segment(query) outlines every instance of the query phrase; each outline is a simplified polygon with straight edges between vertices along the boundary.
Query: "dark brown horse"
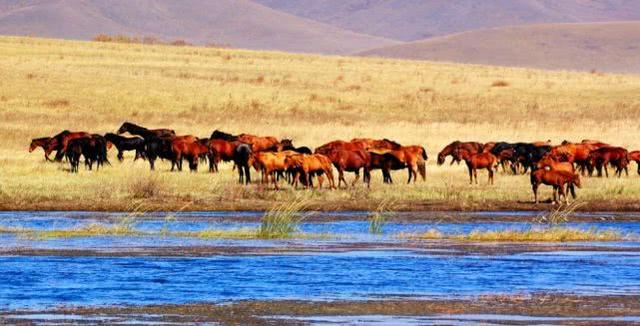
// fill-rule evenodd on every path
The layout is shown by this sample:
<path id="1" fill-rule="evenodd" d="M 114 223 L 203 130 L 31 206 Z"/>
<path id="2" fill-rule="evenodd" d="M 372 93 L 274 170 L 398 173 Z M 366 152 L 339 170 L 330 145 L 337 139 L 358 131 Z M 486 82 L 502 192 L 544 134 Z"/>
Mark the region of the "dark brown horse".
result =
<path id="1" fill-rule="evenodd" d="M 197 171 L 199 158 L 210 153 L 210 149 L 208 145 L 197 141 L 190 141 L 190 138 L 182 138 L 180 139 L 174 139 L 172 142 L 172 151 L 174 155 L 174 159 L 178 167 L 178 171 L 182 171 L 182 162 L 183 158 L 187 159 L 189 165 L 190 171 L 195 172 Z"/>
<path id="2" fill-rule="evenodd" d="M 455 154 L 456 149 L 463 149 L 470 153 L 477 153 L 482 152 L 483 144 L 478 142 L 467 142 L 455 141 L 444 147 L 442 151 L 438 155 L 437 164 L 440 165 L 444 164 L 446 157 L 450 155 L 452 158 L 451 165 L 454 163 L 459 163 L 462 159 Z"/>
<path id="3" fill-rule="evenodd" d="M 615 174 L 620 178 L 623 170 L 628 177 L 628 166 L 629 164 L 628 151 L 621 147 L 602 147 L 591 151 L 589 155 L 589 160 L 590 166 L 595 167 L 598 173 L 598 177 L 602 177 L 602 168 L 605 172 L 607 178 L 608 176 L 608 172 L 607 165 L 611 164 L 616 169 Z"/>
<path id="4" fill-rule="evenodd" d="M 213 159 L 209 163 L 210 168 L 210 172 L 218 172 L 218 165 L 220 161 L 229 162 L 234 160 L 235 150 L 240 143 L 236 141 L 228 141 L 220 139 L 212 139 L 207 143 L 212 151 Z"/>
<path id="5" fill-rule="evenodd" d="M 146 139 L 152 136 L 160 138 L 172 138 L 176 136 L 175 130 L 169 129 L 148 129 L 144 127 L 128 122 L 124 122 L 120 127 L 117 132 L 117 134 L 122 134 L 126 132 L 133 135 L 137 135 L 142 137 Z"/>
<path id="6" fill-rule="evenodd" d="M 48 154 L 46 150 L 47 144 L 52 138 L 50 137 L 43 137 L 39 138 L 36 138 L 32 139 L 32 140 L 29 147 L 29 153 L 33 152 L 33 151 L 39 147 L 42 147 L 44 152 L 44 156 L 46 161 L 52 161 L 48 156 Z"/>
<path id="7" fill-rule="evenodd" d="M 68 142 L 74 139 L 85 138 L 91 138 L 91 134 L 87 132 L 72 132 L 65 130 L 54 136 L 46 143 L 45 148 L 45 155 L 49 156 L 52 151 L 57 151 L 55 158 L 56 161 L 61 161 L 65 154 Z"/>
<path id="8" fill-rule="evenodd" d="M 366 151 L 362 150 L 353 151 L 337 150 L 328 154 L 327 156 L 331 161 L 338 171 L 339 175 L 339 179 L 338 188 L 343 181 L 346 188 L 348 186 L 344 176 L 344 171 L 355 173 L 356 178 L 352 183 L 353 187 L 360 178 L 360 171 L 362 168 L 364 175 L 363 179 L 368 186 L 370 181 L 369 168 L 370 155 Z"/>

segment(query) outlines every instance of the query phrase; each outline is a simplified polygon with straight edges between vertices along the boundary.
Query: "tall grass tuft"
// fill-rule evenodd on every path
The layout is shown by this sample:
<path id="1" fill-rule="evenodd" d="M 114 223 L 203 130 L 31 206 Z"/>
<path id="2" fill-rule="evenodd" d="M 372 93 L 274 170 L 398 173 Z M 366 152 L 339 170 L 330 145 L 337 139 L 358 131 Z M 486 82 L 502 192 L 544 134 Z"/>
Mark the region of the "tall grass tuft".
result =
<path id="1" fill-rule="evenodd" d="M 568 205 L 562 205 L 550 211 L 540 215 L 535 219 L 539 223 L 543 223 L 551 225 L 557 225 L 569 222 L 570 217 L 573 215 L 578 208 L 584 205 L 583 203 L 575 203 L 575 202 Z"/>
<path id="2" fill-rule="evenodd" d="M 266 212 L 262 218 L 260 227 L 257 233 L 257 237 L 262 239 L 285 238 L 290 238 L 294 233 L 298 231 L 298 226 L 307 216 L 301 213 L 307 206 L 306 201 L 300 200 L 295 200 L 288 203 L 275 206 Z"/>
<path id="3" fill-rule="evenodd" d="M 391 210 L 389 209 L 392 204 L 387 201 L 382 201 L 378 206 L 374 212 L 369 216 L 369 233 L 376 234 L 382 234 L 385 223 L 386 225 L 387 217 L 392 216 Z"/>
<path id="4" fill-rule="evenodd" d="M 162 183 L 157 176 L 151 174 L 147 174 L 142 176 L 136 177 L 129 183 L 129 193 L 131 197 L 138 199 L 147 199 L 156 197 L 160 195 L 162 187 Z"/>

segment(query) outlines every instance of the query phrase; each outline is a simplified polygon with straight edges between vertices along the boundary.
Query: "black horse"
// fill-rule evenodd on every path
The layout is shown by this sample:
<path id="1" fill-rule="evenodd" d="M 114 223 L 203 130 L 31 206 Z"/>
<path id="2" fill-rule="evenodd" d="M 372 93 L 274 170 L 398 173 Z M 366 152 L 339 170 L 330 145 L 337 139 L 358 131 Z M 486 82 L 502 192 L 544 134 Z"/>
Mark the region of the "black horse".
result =
<path id="1" fill-rule="evenodd" d="M 172 166 L 171 170 L 173 171 L 176 163 L 175 156 L 172 149 L 172 142 L 170 139 L 155 137 L 149 137 L 144 139 L 145 148 L 144 150 L 146 158 L 149 160 L 151 170 L 155 170 L 155 162 L 157 158 L 166 159 L 172 161 Z"/>
<path id="2" fill-rule="evenodd" d="M 71 172 L 78 172 L 80 157 L 83 156 L 85 160 L 85 165 L 89 170 L 93 170 L 93 164 L 96 163 L 96 169 L 98 169 L 106 163 L 110 164 L 107 157 L 106 139 L 100 135 L 95 134 L 90 137 L 79 138 L 70 140 L 67 147 L 65 154 L 71 166 Z"/>
<path id="3" fill-rule="evenodd" d="M 120 136 L 112 133 L 108 133 L 103 137 L 114 145 L 118 151 L 117 157 L 119 161 L 123 161 L 123 153 L 126 151 L 135 151 L 135 156 L 134 161 L 140 158 L 145 158 L 145 140 L 140 137 L 126 137 Z"/>
<path id="4" fill-rule="evenodd" d="M 238 169 L 239 177 L 239 183 L 249 184 L 251 183 L 249 159 L 250 159 L 252 153 L 251 146 L 245 143 L 241 143 L 235 148 L 233 157 L 234 163 Z"/>
<path id="5" fill-rule="evenodd" d="M 122 134 L 127 132 L 133 135 L 137 135 L 142 137 L 146 139 L 150 137 L 171 138 L 176 136 L 175 130 L 169 129 L 148 129 L 130 122 L 124 122 L 120 127 L 117 132 L 117 134 Z"/>
<path id="6" fill-rule="evenodd" d="M 219 139 L 229 141 L 236 141 L 238 137 L 233 135 L 216 129 L 217 130 L 214 130 L 210 137 L 210 139 Z"/>

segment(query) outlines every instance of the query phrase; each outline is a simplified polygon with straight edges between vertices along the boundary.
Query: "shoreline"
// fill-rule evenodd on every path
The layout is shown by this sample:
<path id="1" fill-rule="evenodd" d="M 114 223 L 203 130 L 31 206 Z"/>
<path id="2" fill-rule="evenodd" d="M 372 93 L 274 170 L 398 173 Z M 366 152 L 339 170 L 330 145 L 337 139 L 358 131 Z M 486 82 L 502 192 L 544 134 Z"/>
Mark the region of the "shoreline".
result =
<path id="1" fill-rule="evenodd" d="M 543 212 L 555 209 L 559 206 L 547 202 L 536 204 L 529 202 L 495 201 L 469 202 L 462 203 L 411 201 L 394 202 L 388 209 L 397 212 L 461 212 L 470 213 L 493 212 Z M 174 200 L 170 198 L 165 200 L 145 200 L 137 201 L 147 212 L 199 212 L 203 211 L 220 212 L 238 212 L 243 211 L 264 212 L 276 205 L 285 203 L 285 201 L 247 200 L 212 202 Z M 75 211 L 98 212 L 126 212 L 131 210 L 133 200 L 81 201 L 74 200 L 72 201 L 34 201 L 26 203 L 22 202 L 0 202 L 0 212 L 15 211 L 19 212 L 34 211 Z M 310 201 L 306 207 L 305 211 L 332 212 L 375 211 L 380 205 L 380 200 L 365 200 L 358 202 L 344 200 L 342 201 Z M 640 201 L 631 201 L 611 200 L 595 202 L 587 201 L 581 203 L 575 210 L 576 212 L 603 213 L 608 212 L 613 213 L 640 212 Z"/>
<path id="2" fill-rule="evenodd" d="M 68 321 L 79 323 L 85 322 L 89 324 L 101 318 L 120 318 L 126 321 L 137 320 L 151 322 L 174 322 L 178 323 L 201 322 L 218 322 L 234 324 L 273 324 L 274 322 L 288 324 L 301 324 L 300 318 L 309 317 L 354 316 L 448 316 L 453 322 L 458 318 L 463 321 L 466 315 L 475 315 L 479 318 L 488 317 L 486 321 L 499 320 L 503 323 L 510 322 L 526 322 L 528 318 L 558 318 L 549 324 L 564 324 L 578 319 L 582 325 L 616 324 L 611 318 L 620 317 L 638 318 L 640 314 L 640 295 L 581 295 L 550 293 L 536 293 L 534 294 L 484 295 L 468 298 L 399 298 L 395 297 L 356 301 L 345 300 L 335 301 L 277 300 L 268 301 L 254 300 L 214 303 L 162 304 L 137 306 L 128 305 L 97 307 L 64 307 L 47 310 L 12 310 L 0 312 L 0 320 L 14 323 L 21 322 L 45 322 L 53 320 L 61 323 Z"/>

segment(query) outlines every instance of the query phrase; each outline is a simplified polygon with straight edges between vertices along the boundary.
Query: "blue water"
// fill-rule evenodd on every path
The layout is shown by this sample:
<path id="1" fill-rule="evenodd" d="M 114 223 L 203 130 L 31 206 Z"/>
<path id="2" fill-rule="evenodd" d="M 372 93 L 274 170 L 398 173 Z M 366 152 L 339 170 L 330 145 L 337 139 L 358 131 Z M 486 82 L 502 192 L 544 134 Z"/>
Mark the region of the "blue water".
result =
<path id="1" fill-rule="evenodd" d="M 501 293 L 508 294 L 534 293 L 544 291 L 595 295 L 640 293 L 640 252 L 635 252 L 639 242 L 589 243 L 589 245 L 629 247 L 625 252 L 559 250 L 555 251 L 496 255 L 479 255 L 467 253 L 447 255 L 432 255 L 399 249 L 380 251 L 365 249 L 337 253 L 327 252 L 299 252 L 277 255 L 215 255 L 204 257 L 126 257 L 22 256 L 0 255 L 0 310 L 51 308 L 58 305 L 83 305 L 146 304 L 205 302 L 226 302 L 234 300 L 287 299 L 320 300 L 384 298 L 398 296 L 439 298 Z M 303 232 L 338 234 L 339 239 L 317 240 L 209 240 L 190 238 L 152 236 L 132 237 L 102 237 L 36 240 L 23 239 L 12 234 L 0 234 L 1 248 L 29 247 L 36 248 L 86 249 L 108 248 L 126 253 L 126 247 L 201 246 L 213 245 L 244 246 L 286 246 L 302 244 L 312 246 L 334 241 L 347 242 L 398 242 L 394 235 L 401 232 L 420 232 L 435 228 L 444 233 L 465 233 L 475 230 L 526 229 L 533 226 L 528 222 L 494 222 L 488 214 L 487 221 L 458 223 L 419 222 L 415 223 L 386 223 L 383 235 L 370 235 L 367 221 L 305 222 L 300 227 Z M 152 214 L 136 221 L 135 228 L 144 231 L 159 231 L 166 227 L 171 231 L 195 231 L 209 229 L 256 227 L 258 213 L 191 213 L 177 216 L 177 220 L 165 221 L 164 214 Z M 117 214 L 80 212 L 74 213 L 10 213 L 0 213 L 0 226 L 36 229 L 56 229 L 73 228 L 92 223 L 118 223 Z M 602 229 L 613 228 L 621 232 L 640 234 L 640 222 L 604 222 L 570 223 L 573 227 Z"/>
<path id="2" fill-rule="evenodd" d="M 416 255 L 409 252 L 384 252 L 367 251 L 335 254 L 293 255 L 187 258 L 132 257 L 116 258 L 94 257 L 0 257 L 0 309 L 45 308 L 60 304 L 81 305 L 175 303 L 202 302 L 221 302 L 244 299 L 307 299 L 320 300 L 343 299 L 362 299 L 386 296 L 444 297 L 502 293 L 525 293 L 548 291 L 594 294 L 636 294 L 640 292 L 640 254 L 621 254 L 600 253 L 594 256 L 588 253 L 574 254 L 519 254 L 500 256 L 438 256 Z"/>

